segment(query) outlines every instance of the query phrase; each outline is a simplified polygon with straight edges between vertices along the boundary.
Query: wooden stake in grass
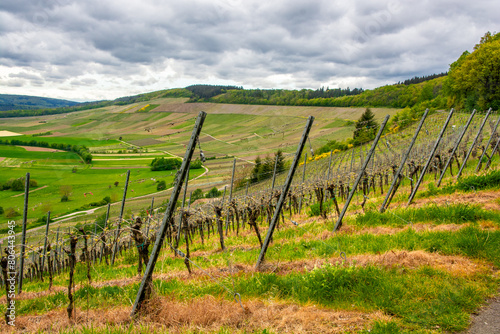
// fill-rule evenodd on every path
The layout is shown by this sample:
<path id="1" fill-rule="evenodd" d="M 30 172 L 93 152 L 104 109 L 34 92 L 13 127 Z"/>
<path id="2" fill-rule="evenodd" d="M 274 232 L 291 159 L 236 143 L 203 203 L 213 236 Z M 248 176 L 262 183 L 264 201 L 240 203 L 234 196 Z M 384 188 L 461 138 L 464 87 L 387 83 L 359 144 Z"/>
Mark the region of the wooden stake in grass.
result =
<path id="1" fill-rule="evenodd" d="M 9 287 L 10 285 L 8 279 L 8 260 L 7 255 L 6 255 L 1 258 L 0 263 L 2 270 L 3 280 L 5 285 L 6 291 L 6 307 L 5 318 L 6 324 L 9 324 L 9 316 L 10 310 L 8 309 L 10 305 L 11 301 L 11 297 L 10 299 L 11 294 L 9 291 Z M 5 250 L 6 254 L 8 254 L 8 250 L 6 248 Z"/>
<path id="2" fill-rule="evenodd" d="M 47 252 L 48 273 L 49 275 L 49 291 L 51 290 L 53 283 L 53 273 L 52 275 L 53 267 L 53 261 L 51 255 L 51 244 L 49 241 L 46 248 Z"/>

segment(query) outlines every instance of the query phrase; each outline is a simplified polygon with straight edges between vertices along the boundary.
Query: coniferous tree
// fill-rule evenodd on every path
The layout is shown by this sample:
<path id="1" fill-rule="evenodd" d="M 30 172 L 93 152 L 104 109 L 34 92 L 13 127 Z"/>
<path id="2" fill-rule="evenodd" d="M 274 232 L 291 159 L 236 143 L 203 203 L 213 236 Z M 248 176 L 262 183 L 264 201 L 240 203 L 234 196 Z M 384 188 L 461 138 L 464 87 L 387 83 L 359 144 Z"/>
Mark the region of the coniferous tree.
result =
<path id="1" fill-rule="evenodd" d="M 365 112 L 361 116 L 355 123 L 355 129 L 353 135 L 354 142 L 356 145 L 360 145 L 374 139 L 378 129 L 379 125 L 374 119 L 374 115 L 370 108 L 366 108 Z"/>

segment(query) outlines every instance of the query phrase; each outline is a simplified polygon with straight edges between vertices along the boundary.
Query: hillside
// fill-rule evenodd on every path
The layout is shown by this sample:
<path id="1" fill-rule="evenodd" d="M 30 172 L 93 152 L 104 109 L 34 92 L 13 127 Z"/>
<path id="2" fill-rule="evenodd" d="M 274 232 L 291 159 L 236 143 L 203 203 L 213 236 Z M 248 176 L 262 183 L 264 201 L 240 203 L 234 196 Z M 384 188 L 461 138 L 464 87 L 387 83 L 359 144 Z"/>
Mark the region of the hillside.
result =
<path id="1" fill-rule="evenodd" d="M 77 102 L 59 99 L 50 98 L 33 96 L 22 95 L 18 95 L 0 94 L 0 111 L 19 110 L 26 110 L 48 108 L 53 108 L 66 107 L 73 106 L 78 104 Z"/>

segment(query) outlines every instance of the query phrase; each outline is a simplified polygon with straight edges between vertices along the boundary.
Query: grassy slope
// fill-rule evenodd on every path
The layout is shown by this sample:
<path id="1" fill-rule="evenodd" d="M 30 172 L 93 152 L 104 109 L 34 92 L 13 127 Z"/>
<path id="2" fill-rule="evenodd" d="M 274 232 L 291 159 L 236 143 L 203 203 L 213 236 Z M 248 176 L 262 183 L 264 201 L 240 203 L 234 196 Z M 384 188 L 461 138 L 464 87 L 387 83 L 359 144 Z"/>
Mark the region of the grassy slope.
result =
<path id="1" fill-rule="evenodd" d="M 123 183 L 123 169 L 143 167 L 134 171 L 138 178 L 148 179 L 159 174 L 149 172 L 145 168 L 155 156 L 170 156 L 167 152 L 183 157 L 185 150 L 184 145 L 189 139 L 196 114 L 203 108 L 209 113 L 201 137 L 202 147 L 208 157 L 215 156 L 235 155 L 244 159 L 253 160 L 257 154 L 263 155 L 273 152 L 279 147 L 287 151 L 294 151 L 305 123 L 305 115 L 312 114 L 316 119 L 311 138 L 314 146 L 321 145 L 329 139 L 341 139 L 352 132 L 353 126 L 345 126 L 343 119 L 356 119 L 362 112 L 363 108 L 316 108 L 198 104 L 185 104 L 186 98 L 162 98 L 121 106 L 114 106 L 60 115 L 7 119 L 3 120 L 2 129 L 25 134 L 11 138 L 61 143 L 86 145 L 94 152 L 116 152 L 138 147 L 129 143 L 141 140 L 146 144 L 153 139 L 153 145 L 141 147 L 156 155 L 137 158 L 133 153 L 116 156 L 96 156 L 92 167 L 104 168 L 109 167 L 122 169 L 112 170 L 96 169 L 88 170 L 73 153 L 29 152 L 21 148 L 5 146 L 0 146 L 0 157 L 7 158 L 0 163 L 1 168 L 0 183 L 22 176 L 27 172 L 42 186 L 50 186 L 31 195 L 30 201 L 36 208 L 30 211 L 30 217 L 42 216 L 43 212 L 51 209 L 54 216 L 73 210 L 91 200 L 79 196 L 86 192 L 94 192 L 93 201 L 99 201 L 105 196 L 121 197 L 113 188 L 108 190 L 108 185 L 116 181 Z M 231 167 L 231 159 L 210 161 L 206 164 L 212 171 L 207 177 L 205 184 L 226 179 Z M 4 208 L 13 207 L 20 213 L 23 197 L 12 198 L 13 192 L 0 192 Z M 64 184 L 73 184 L 74 200 L 64 204 L 60 202 L 59 187 Z M 141 194 L 155 192 L 155 186 L 151 183 L 147 185 L 140 185 L 134 190 Z M 160 106 L 143 114 L 135 112 L 149 103 Z M 374 109 L 378 119 L 396 110 L 384 109 Z M 30 135 L 50 131 L 53 135 L 32 137 Z M 77 174 L 70 173 L 72 166 L 77 166 L 80 170 Z M 21 163 L 37 160 L 27 165 Z M 3 216 L 0 224 L 7 221 Z M 144 130 L 150 127 L 150 132 Z M 81 184 L 83 179 L 87 184 Z"/>
<path id="2" fill-rule="evenodd" d="M 469 314 L 476 310 L 483 300 L 497 291 L 498 282 L 497 270 L 500 260 L 497 250 L 500 243 L 500 215 L 496 212 L 466 205 L 449 203 L 443 206 L 430 205 L 408 210 L 390 211 L 375 220 L 371 213 L 347 217 L 341 234 L 335 235 L 330 232 L 334 222 L 295 216 L 301 227 L 295 227 L 288 221 L 275 233 L 275 239 L 266 258 L 268 264 L 260 273 L 252 269 L 258 254 L 255 235 L 247 229 L 237 238 L 232 231 L 227 241 L 228 252 L 219 252 L 217 239 L 213 236 L 204 246 L 197 242 L 191 247 L 192 260 L 222 283 L 241 294 L 243 305 L 250 310 L 245 316 L 226 291 L 197 268 L 192 276 L 186 275 L 183 261 L 169 252 L 163 252 L 157 265 L 155 287 L 159 299 L 157 308 L 172 302 L 177 303 L 176 309 L 182 309 L 183 303 L 205 303 L 203 307 L 230 307 L 225 312 L 244 318 L 249 332 L 259 332 L 266 328 L 270 333 L 280 332 L 286 328 L 278 321 L 263 322 L 267 327 L 258 327 L 255 322 L 261 308 L 271 310 L 280 320 L 286 306 L 273 310 L 275 304 L 296 305 L 294 310 L 307 310 L 313 303 L 326 312 L 361 312 L 367 320 L 357 322 L 356 332 L 371 329 L 371 333 L 419 332 L 432 333 L 462 330 L 468 326 Z M 93 285 L 86 288 L 86 275 L 84 263 L 78 265 L 76 298 L 81 314 L 86 310 L 89 295 L 90 322 L 94 327 L 105 326 L 99 332 L 124 332 L 129 323 L 130 300 L 134 300 L 138 285 L 134 279 L 137 257 L 134 249 L 119 258 L 114 268 L 97 264 L 92 268 Z M 63 288 L 66 284 L 67 274 L 55 277 L 55 292 L 39 296 L 34 292 L 47 290 L 47 283 L 26 283 L 25 292 L 32 292 L 31 297 L 18 303 L 18 316 L 39 314 L 40 326 L 46 326 L 45 318 L 61 317 L 57 328 L 67 328 L 64 320 L 66 297 Z M 238 322 L 218 322 L 222 314 L 198 323 L 188 317 L 169 325 L 172 330 L 179 329 L 183 332 L 195 328 L 204 331 L 240 332 Z M 156 318 L 131 326 L 136 330 L 146 325 L 158 329 L 174 317 L 175 313 L 162 313 Z M 94 311 L 103 312 L 113 309 L 119 316 L 105 324 Z M 412 229 L 395 216 L 404 212 L 416 218 Z M 310 319 L 310 333 L 319 332 L 322 319 L 317 316 Z M 288 324 L 288 330 L 299 332 L 307 325 L 299 320 Z M 373 313 L 381 310 L 387 316 L 376 322 Z M 193 308 L 190 314 L 195 319 L 201 310 Z M 346 262 L 339 257 L 339 251 L 347 252 Z M 227 273 L 228 267 L 237 268 L 234 276 Z M 451 218 L 454 214 L 462 217 L 458 221 Z M 216 298 L 206 300 L 209 295 Z M 439 217 L 449 217 L 446 221 Z"/>

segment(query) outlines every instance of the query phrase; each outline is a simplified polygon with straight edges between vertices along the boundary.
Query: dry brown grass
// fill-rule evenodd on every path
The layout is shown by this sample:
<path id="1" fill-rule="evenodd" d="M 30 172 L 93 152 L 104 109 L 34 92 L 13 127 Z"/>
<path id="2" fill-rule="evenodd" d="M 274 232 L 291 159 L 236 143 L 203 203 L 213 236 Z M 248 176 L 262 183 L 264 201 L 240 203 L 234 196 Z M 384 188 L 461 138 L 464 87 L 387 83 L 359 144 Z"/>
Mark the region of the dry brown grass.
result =
<path id="1" fill-rule="evenodd" d="M 211 332 L 218 331 L 222 327 L 227 328 L 236 333 L 244 331 L 248 332 L 265 329 L 281 333 L 337 333 L 354 332 L 364 328 L 369 328 L 371 323 L 375 320 L 391 320 L 380 311 L 370 312 L 334 310 L 310 305 L 300 305 L 282 302 L 250 300 L 243 302 L 244 310 L 236 302 L 219 299 L 211 296 L 207 296 L 183 302 L 166 297 L 155 297 L 146 305 L 142 314 L 136 322 L 135 326 L 145 326 L 162 332 L 179 333 L 187 331 Z M 105 328 L 124 328 L 132 323 L 129 317 L 131 307 L 122 307 L 109 309 L 90 310 L 87 317 L 87 311 L 81 311 L 77 313 L 77 322 L 72 326 L 68 321 L 65 309 L 51 311 L 43 315 L 22 316 L 16 319 L 17 332 L 29 333 L 38 332 L 48 332 L 53 333 L 68 329 L 79 330 L 91 323 L 94 329 Z M 13 331 L 4 324 L 0 324 L 1 332 L 9 333 Z"/>
<path id="2" fill-rule="evenodd" d="M 485 190 L 487 191 L 467 192 L 456 192 L 452 194 L 442 195 L 435 197 L 416 199 L 412 205 L 412 206 L 419 207 L 425 206 L 431 204 L 435 204 L 439 206 L 443 206 L 449 204 L 467 204 L 478 205 L 486 210 L 500 210 L 500 204 L 495 201 L 500 197 L 500 191 Z M 391 203 L 391 208 L 395 207 L 399 207 L 402 203 Z"/>
<path id="3" fill-rule="evenodd" d="M 398 268 L 412 270 L 418 269 L 426 266 L 445 271 L 453 275 L 460 276 L 467 276 L 491 270 L 488 266 L 478 261 L 473 261 L 464 257 L 458 256 L 442 255 L 438 253 L 431 253 L 420 250 L 414 251 L 408 251 L 393 250 L 380 254 L 364 254 L 348 256 L 346 261 L 337 256 L 327 259 L 319 259 L 303 260 L 280 264 L 268 263 L 260 269 L 266 271 L 273 271 L 280 274 L 309 271 L 327 264 L 343 266 L 380 266 L 386 268 Z"/>
<path id="4" fill-rule="evenodd" d="M 64 152 L 66 151 L 50 148 L 44 147 L 26 146 L 17 146 L 23 148 L 27 151 L 38 152 Z"/>

